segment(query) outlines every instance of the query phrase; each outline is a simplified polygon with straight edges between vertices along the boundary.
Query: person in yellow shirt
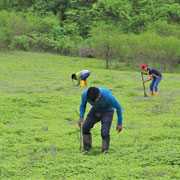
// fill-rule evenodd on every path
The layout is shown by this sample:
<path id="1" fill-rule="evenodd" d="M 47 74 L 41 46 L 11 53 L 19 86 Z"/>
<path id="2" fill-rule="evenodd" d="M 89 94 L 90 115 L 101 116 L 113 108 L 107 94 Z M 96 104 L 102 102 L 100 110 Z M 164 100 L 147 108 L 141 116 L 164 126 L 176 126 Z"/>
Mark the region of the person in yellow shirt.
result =
<path id="1" fill-rule="evenodd" d="M 76 86 L 85 87 L 87 87 L 87 79 L 90 75 L 90 71 L 88 70 L 83 70 L 76 73 L 73 73 L 71 76 L 72 81 L 76 80 L 77 82 Z"/>

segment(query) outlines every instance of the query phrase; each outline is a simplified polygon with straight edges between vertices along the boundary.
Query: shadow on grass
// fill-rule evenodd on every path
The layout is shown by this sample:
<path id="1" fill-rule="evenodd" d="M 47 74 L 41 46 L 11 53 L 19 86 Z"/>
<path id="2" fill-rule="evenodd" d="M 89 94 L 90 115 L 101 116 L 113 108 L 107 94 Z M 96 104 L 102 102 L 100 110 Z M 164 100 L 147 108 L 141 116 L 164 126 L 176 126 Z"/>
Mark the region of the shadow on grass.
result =
<path id="1" fill-rule="evenodd" d="M 92 150 L 87 153 L 83 153 L 83 152 L 81 153 L 85 156 L 98 156 L 102 154 L 100 150 L 101 149 L 95 149 L 93 148 Z"/>
<path id="2" fill-rule="evenodd" d="M 67 124 L 72 125 L 77 125 L 78 124 L 77 120 L 71 119 L 73 118 L 66 117 L 65 120 Z"/>
<path id="3" fill-rule="evenodd" d="M 114 149 L 110 149 L 108 153 L 103 153 L 101 152 L 101 148 L 97 146 L 98 147 L 93 147 L 89 152 L 84 154 L 86 156 L 95 156 L 104 155 L 108 155 L 116 152 L 115 151 Z"/>

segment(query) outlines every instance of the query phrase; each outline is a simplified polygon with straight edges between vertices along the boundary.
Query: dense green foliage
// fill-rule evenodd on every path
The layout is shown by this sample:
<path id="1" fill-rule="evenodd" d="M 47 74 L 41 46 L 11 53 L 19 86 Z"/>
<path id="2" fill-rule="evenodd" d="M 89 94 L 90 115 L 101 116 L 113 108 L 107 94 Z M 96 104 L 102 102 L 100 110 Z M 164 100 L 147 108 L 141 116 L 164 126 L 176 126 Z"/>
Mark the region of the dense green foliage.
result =
<path id="1" fill-rule="evenodd" d="M 0 179 L 3 180 L 62 180 L 66 179 L 71 180 L 100 180 L 119 179 L 123 180 L 132 179 L 144 179 L 148 180 L 165 179 L 180 179 L 180 155 L 179 151 L 180 147 L 180 124 L 179 117 L 180 91 L 179 74 L 163 74 L 164 78 L 161 83 L 160 88 L 160 96 L 154 97 L 144 98 L 143 93 L 140 74 L 139 72 L 125 71 L 105 70 L 103 61 L 92 59 L 71 58 L 54 55 L 46 54 L 14 52 L 11 53 L 0 53 L 0 148 Z M 70 74 L 83 68 L 89 68 L 92 72 L 88 82 L 91 85 L 110 87 L 115 95 L 119 100 L 124 110 L 123 114 L 124 118 L 124 130 L 120 135 L 115 131 L 116 123 L 116 113 L 114 116 L 113 125 L 111 131 L 111 146 L 109 154 L 103 156 L 100 152 L 101 141 L 100 134 L 100 124 L 97 124 L 93 130 L 93 149 L 89 155 L 84 155 L 79 152 L 79 130 L 76 125 L 76 121 L 78 118 L 76 111 L 80 103 L 80 99 L 81 89 L 73 86 L 70 78 Z"/>
<path id="2" fill-rule="evenodd" d="M 95 0 L 45 0 L 0 0 L 0 48 L 30 50 L 55 52 L 67 55 L 93 57 L 99 57 L 112 60 L 117 60 L 116 65 L 119 61 L 125 61 L 129 64 L 139 61 L 152 61 L 152 59 L 158 63 L 163 61 L 163 67 L 175 67 L 180 62 L 180 50 L 173 47 L 179 47 L 180 39 L 180 4 L 178 0 Z M 131 50 L 136 44 L 138 45 L 135 49 Z M 150 41 L 150 46 L 147 45 Z M 122 46 L 125 47 L 122 51 Z M 108 41 L 111 41 L 110 45 Z M 101 47 L 100 49 L 95 47 Z M 96 52 L 97 50 L 101 52 Z"/>

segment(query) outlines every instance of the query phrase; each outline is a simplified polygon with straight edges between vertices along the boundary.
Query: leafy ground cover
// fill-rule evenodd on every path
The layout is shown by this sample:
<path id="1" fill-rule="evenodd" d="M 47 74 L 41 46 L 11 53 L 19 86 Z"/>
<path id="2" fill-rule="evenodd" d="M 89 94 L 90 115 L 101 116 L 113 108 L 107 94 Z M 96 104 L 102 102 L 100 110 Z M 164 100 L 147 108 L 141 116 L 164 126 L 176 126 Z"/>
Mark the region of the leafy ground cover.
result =
<path id="1" fill-rule="evenodd" d="M 5 52 L 1 52 L 0 55 L 0 179 L 28 179 L 57 180 L 61 179 L 74 180 L 95 179 L 99 180 L 120 179 L 180 179 L 180 123 L 179 119 L 180 115 L 180 74 L 164 74 L 161 84 L 160 96 L 144 98 L 143 95 L 140 73 L 135 71 L 105 70 L 103 61 L 92 59 L 85 59 L 66 57 L 43 53 Z M 124 131 L 118 135 L 115 130 L 116 120 L 116 114 L 115 114 L 111 131 L 111 148 L 109 154 L 105 155 L 100 153 L 101 140 L 99 123 L 93 130 L 93 150 L 87 155 L 83 155 L 79 150 L 79 130 L 76 125 L 76 121 L 78 118 L 77 111 L 80 101 L 80 96 L 82 89 L 73 86 L 70 77 L 71 73 L 83 69 L 88 69 L 92 71 L 92 75 L 89 79 L 89 85 L 101 86 L 111 88 L 114 94 L 119 100 L 124 110 Z"/>

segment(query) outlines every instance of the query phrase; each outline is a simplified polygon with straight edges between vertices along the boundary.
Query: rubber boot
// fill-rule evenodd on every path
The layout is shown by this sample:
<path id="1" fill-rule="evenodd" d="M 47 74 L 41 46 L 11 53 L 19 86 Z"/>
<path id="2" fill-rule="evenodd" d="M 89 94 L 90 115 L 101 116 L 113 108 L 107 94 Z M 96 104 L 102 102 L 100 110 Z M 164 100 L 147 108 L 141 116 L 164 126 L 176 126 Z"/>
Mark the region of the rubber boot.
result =
<path id="1" fill-rule="evenodd" d="M 104 153 L 108 153 L 109 148 L 110 138 L 105 138 L 107 139 L 102 139 L 102 152 Z"/>
<path id="2" fill-rule="evenodd" d="M 91 134 L 84 134 L 83 137 L 83 147 L 84 151 L 89 151 L 91 149 L 92 145 L 92 139 Z"/>

